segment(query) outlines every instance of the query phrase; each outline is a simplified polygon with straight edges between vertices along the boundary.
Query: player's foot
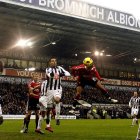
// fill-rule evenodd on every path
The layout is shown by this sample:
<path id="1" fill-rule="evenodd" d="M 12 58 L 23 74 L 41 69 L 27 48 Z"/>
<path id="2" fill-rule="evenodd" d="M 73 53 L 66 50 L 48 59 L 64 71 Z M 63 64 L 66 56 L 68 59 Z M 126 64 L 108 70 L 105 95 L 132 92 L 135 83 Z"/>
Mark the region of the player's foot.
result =
<path id="1" fill-rule="evenodd" d="M 27 133 L 28 131 L 29 130 L 25 127 L 19 131 L 21 132 L 19 133 Z"/>
<path id="2" fill-rule="evenodd" d="M 74 115 L 75 115 L 75 109 L 74 111 L 73 109 L 68 112 Z"/>
<path id="3" fill-rule="evenodd" d="M 44 129 L 50 132 L 53 132 L 53 129 L 50 127 L 47 127 Z"/>
<path id="4" fill-rule="evenodd" d="M 60 125 L 60 120 L 58 119 L 56 119 L 56 125 Z"/>
<path id="5" fill-rule="evenodd" d="M 72 108 L 74 111 L 76 107 L 72 106 Z"/>
<path id="6" fill-rule="evenodd" d="M 77 102 L 81 105 L 85 107 L 89 107 L 89 109 L 92 105 L 87 102 L 83 100 L 77 100 Z"/>
<path id="7" fill-rule="evenodd" d="M 44 134 L 44 132 L 40 129 L 36 129 L 35 132 L 42 134 Z"/>
<path id="8" fill-rule="evenodd" d="M 134 125 L 131 125 L 131 127 L 134 127 Z"/>
<path id="9" fill-rule="evenodd" d="M 115 99 L 111 99 L 111 102 L 116 103 L 119 101 Z"/>
<path id="10" fill-rule="evenodd" d="M 91 104 L 88 104 L 84 103 L 86 104 L 82 104 L 82 106 L 86 107 L 91 108 Z"/>
<path id="11" fill-rule="evenodd" d="M 136 138 L 136 140 L 140 140 L 140 138 Z"/>
<path id="12" fill-rule="evenodd" d="M 109 100 L 113 103 L 118 103 L 118 100 L 109 98 Z"/>

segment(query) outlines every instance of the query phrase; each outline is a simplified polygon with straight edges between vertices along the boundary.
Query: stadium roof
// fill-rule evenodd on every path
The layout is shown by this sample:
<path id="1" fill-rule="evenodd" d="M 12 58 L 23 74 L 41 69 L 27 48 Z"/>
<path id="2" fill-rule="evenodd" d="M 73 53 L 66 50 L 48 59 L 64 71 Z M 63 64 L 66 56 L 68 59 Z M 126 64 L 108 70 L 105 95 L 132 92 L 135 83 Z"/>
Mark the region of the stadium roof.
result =
<path id="1" fill-rule="evenodd" d="M 43 54 L 57 56 L 67 57 L 72 58 L 76 53 L 78 58 L 84 57 L 90 54 L 86 54 L 86 52 L 92 52 L 96 50 L 101 50 L 99 51 L 105 50 L 106 54 L 110 54 L 117 58 L 122 58 L 127 57 L 131 60 L 135 57 L 139 57 L 140 49 L 140 32 L 135 31 L 98 23 L 93 22 L 66 16 L 42 11 L 5 3 L 0 1 L 0 48 L 9 49 L 9 47 L 13 46 L 20 37 L 23 38 L 29 39 L 34 42 L 34 49 L 33 50 Z M 57 42 L 54 46 L 52 42 Z"/>

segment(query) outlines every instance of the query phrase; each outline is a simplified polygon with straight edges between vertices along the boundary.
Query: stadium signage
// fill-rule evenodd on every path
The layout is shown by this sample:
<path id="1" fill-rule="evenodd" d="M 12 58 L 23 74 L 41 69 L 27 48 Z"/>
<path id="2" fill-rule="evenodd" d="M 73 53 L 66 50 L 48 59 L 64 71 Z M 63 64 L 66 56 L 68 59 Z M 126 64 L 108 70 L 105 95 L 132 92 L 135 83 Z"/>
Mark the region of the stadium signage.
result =
<path id="1" fill-rule="evenodd" d="M 126 28 L 131 30 L 140 31 L 140 21 L 136 19 L 133 15 L 126 13 L 110 9 L 95 5 L 84 2 L 80 0 L 5 0 L 0 0 L 1 1 L 22 6 L 40 10 L 63 15 L 70 16 L 77 18 L 78 18 L 91 21 L 108 25 L 115 26 L 122 28 Z"/>
<path id="2" fill-rule="evenodd" d="M 4 119 L 24 119 L 25 115 L 3 115 Z M 59 118 L 62 119 L 76 119 L 76 116 L 74 115 L 60 115 Z M 35 115 L 31 115 L 31 119 L 35 119 Z"/>
<path id="3" fill-rule="evenodd" d="M 35 76 L 39 78 L 40 78 L 40 79 L 45 77 L 45 72 L 43 73 L 44 72 L 40 73 L 42 72 L 36 72 L 26 71 L 22 70 L 24 71 L 20 70 L 8 69 L 5 70 L 5 75 L 12 76 L 25 77 L 31 77 Z"/>

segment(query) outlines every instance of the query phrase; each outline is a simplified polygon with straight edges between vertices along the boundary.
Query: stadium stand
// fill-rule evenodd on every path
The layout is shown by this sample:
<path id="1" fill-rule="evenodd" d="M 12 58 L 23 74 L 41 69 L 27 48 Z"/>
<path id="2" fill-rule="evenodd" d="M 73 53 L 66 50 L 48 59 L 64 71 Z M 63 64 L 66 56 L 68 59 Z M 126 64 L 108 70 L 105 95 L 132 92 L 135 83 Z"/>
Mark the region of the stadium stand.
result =
<path id="1" fill-rule="evenodd" d="M 117 118 L 130 118 L 130 108 L 128 107 L 128 103 L 132 95 L 132 91 L 114 90 L 116 89 L 109 90 L 109 94 L 110 93 L 112 97 L 114 97 L 118 99 L 120 104 L 114 105 L 116 104 L 111 104 L 106 99 L 100 92 L 95 89 L 86 88 L 85 93 L 82 94 L 82 99 L 83 99 L 89 103 L 92 104 L 92 108 L 88 109 L 90 108 L 83 107 L 79 105 L 77 108 L 77 118 L 90 118 L 96 118 L 94 119 L 103 118 L 101 119 L 110 118 L 114 119 Z M 3 110 L 3 114 L 15 114 L 20 115 L 25 114 L 25 111 L 27 99 L 27 84 L 25 84 L 13 82 L 12 83 L 4 82 L 5 83 L 0 83 L 0 95 L 2 96 L 3 102 L 3 107 L 2 105 Z M 72 105 L 71 105 L 73 100 L 75 89 L 76 88 L 64 87 L 63 90 L 62 103 L 62 107 L 61 114 L 64 115 L 70 115 L 69 110 L 71 109 Z"/>

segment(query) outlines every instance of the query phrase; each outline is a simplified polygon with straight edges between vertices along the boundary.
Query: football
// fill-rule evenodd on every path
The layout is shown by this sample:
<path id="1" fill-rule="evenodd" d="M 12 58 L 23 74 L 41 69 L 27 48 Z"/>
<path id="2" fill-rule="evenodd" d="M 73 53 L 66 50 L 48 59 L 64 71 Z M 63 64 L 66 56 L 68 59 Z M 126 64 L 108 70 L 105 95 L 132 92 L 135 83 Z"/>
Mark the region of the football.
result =
<path id="1" fill-rule="evenodd" d="M 89 57 L 88 57 L 83 60 L 83 64 L 88 67 L 92 66 L 93 64 L 93 60 Z"/>

